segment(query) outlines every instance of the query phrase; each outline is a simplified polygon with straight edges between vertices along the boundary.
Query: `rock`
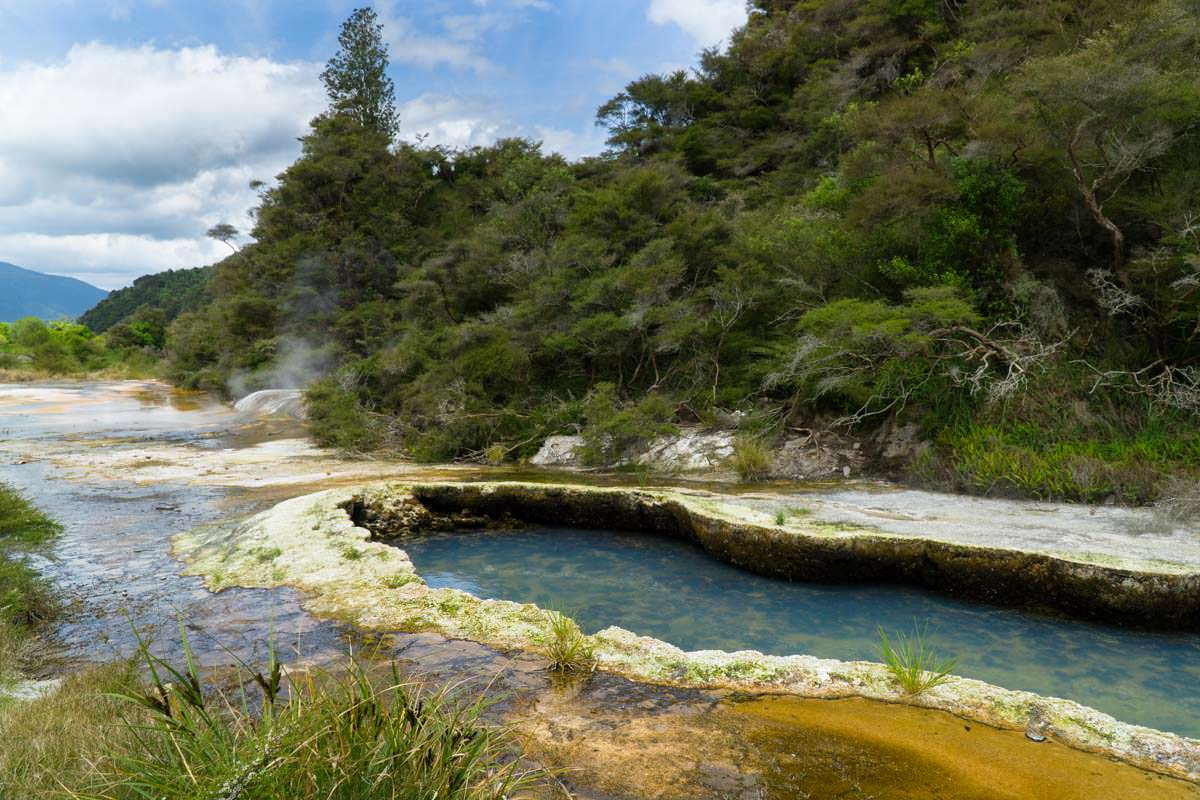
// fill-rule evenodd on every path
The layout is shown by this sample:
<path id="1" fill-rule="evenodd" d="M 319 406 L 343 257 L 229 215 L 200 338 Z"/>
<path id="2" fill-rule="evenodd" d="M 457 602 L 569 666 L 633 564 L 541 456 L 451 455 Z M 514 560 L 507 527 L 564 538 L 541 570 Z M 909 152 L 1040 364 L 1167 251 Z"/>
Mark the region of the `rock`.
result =
<path id="1" fill-rule="evenodd" d="M 888 469 L 903 468 L 917 460 L 929 450 L 930 444 L 921 438 L 919 426 L 913 424 L 899 425 L 889 422 L 882 427 L 873 442 L 881 465 Z"/>
<path id="2" fill-rule="evenodd" d="M 677 435 L 655 439 L 647 451 L 637 459 L 638 463 L 662 471 L 699 471 L 720 468 L 733 454 L 734 435 L 728 431 L 686 430 Z"/>
<path id="3" fill-rule="evenodd" d="M 561 435 L 548 437 L 539 450 L 532 458 L 530 463 L 537 466 L 577 467 L 581 465 L 579 451 L 584 443 L 583 437 L 576 435 Z"/>
<path id="4" fill-rule="evenodd" d="M 302 421 L 306 416 L 302 391 L 290 389 L 269 389 L 251 393 L 238 401 L 233 408 L 240 414 L 251 416 L 288 416 Z"/>
<path id="5" fill-rule="evenodd" d="M 0 697 L 18 701 L 32 701 L 47 696 L 57 690 L 61 682 L 59 679 L 50 679 L 46 680 L 28 680 L 20 681 L 6 689 L 0 689 Z"/>
<path id="6" fill-rule="evenodd" d="M 1028 717 L 1024 733 L 1027 739 L 1036 743 L 1044 742 L 1046 739 L 1046 730 L 1048 726 L 1048 722 L 1046 712 L 1041 704 L 1036 702 L 1029 705 Z"/>
<path id="7" fill-rule="evenodd" d="M 771 473 L 778 477 L 796 480 L 811 480 L 838 477 L 848 478 L 853 473 L 862 473 L 865 462 L 865 456 L 859 444 L 834 432 L 810 429 L 794 429 L 789 437 L 774 455 Z"/>

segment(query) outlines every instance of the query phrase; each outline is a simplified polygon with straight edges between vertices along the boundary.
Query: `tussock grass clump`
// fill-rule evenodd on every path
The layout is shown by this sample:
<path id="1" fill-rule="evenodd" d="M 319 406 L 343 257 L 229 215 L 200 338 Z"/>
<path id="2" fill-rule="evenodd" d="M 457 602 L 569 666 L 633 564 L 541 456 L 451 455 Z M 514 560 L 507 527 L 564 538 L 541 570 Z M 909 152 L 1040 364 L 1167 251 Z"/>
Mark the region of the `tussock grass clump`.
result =
<path id="1" fill-rule="evenodd" d="M 734 442 L 730 465 L 738 475 L 741 480 L 748 482 L 765 479 L 769 475 L 772 464 L 771 451 L 761 439 L 739 438 Z"/>
<path id="2" fill-rule="evenodd" d="M 458 697 L 451 689 L 428 691 L 401 680 L 395 665 L 385 680 L 374 678 L 353 658 L 338 672 L 312 671 L 286 676 L 273 650 L 264 670 L 245 669 L 243 686 L 255 687 L 254 695 L 242 689 L 234 696 L 202 683 L 192 652 L 183 634 L 180 667 L 152 654 L 143 642 L 139 654 L 148 680 L 140 686 L 116 694 L 134 714 L 119 728 L 125 739 L 119 752 L 92 775 L 79 795 L 100 798 L 254 798 L 258 800 L 416 800 L 426 798 L 453 800 L 498 800 L 515 796 L 533 779 L 516 761 L 514 743 L 507 731 L 482 721 L 485 702 Z"/>
<path id="3" fill-rule="evenodd" d="M 550 660 L 550 670 L 564 672 L 590 672 L 595 667 L 594 646 L 589 637 L 583 633 L 578 624 L 569 616 L 560 611 L 546 611 L 547 627 L 547 642 L 545 648 L 545 656 Z"/>
<path id="4" fill-rule="evenodd" d="M 896 683 L 908 695 L 919 695 L 947 681 L 950 673 L 957 663 L 957 659 L 939 660 L 933 649 L 928 643 L 923 630 L 914 626 L 912 634 L 898 634 L 894 643 L 882 626 L 878 629 L 880 656 Z"/>

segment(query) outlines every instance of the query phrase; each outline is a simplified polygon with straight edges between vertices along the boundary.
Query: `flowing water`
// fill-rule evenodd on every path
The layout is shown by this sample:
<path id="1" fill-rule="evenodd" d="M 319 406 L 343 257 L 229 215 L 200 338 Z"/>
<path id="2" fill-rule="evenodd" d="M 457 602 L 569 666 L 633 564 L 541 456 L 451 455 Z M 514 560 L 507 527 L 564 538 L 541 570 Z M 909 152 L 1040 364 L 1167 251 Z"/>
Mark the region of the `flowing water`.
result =
<path id="1" fill-rule="evenodd" d="M 1200 735 L 1200 635 L 1151 633 L 1090 624 L 958 600 L 940 593 L 903 585 L 829 585 L 787 582 L 758 576 L 716 560 L 694 544 L 662 536 L 541 526 L 520 531 L 430 534 L 401 543 L 430 586 L 459 588 L 477 596 L 527 602 L 568 611 L 588 633 L 614 624 L 688 649 L 755 650 L 775 655 L 806 654 L 845 660 L 878 660 L 879 626 L 894 634 L 920 627 L 940 655 L 959 659 L 953 672 L 1011 688 L 1077 700 L 1128 721 L 1195 737 Z"/>

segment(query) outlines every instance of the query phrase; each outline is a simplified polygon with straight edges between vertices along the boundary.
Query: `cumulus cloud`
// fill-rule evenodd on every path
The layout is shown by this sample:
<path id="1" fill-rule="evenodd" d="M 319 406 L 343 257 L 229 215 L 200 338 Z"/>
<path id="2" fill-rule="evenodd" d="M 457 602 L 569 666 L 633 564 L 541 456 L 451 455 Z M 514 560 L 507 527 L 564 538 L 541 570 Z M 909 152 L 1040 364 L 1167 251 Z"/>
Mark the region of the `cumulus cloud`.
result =
<path id="1" fill-rule="evenodd" d="M 481 97 L 455 96 L 429 93 L 422 95 L 402 104 L 399 109 L 401 120 L 401 138 L 414 141 L 419 138 L 429 145 L 441 145 L 451 148 L 463 148 L 488 145 L 503 137 L 522 137 L 543 142 L 543 152 L 556 152 L 572 160 L 602 150 L 604 137 L 589 121 L 577 130 L 522 124 L 508 117 L 492 101 Z"/>
<path id="2" fill-rule="evenodd" d="M 746 0 L 651 0 L 648 12 L 649 21 L 659 25 L 676 24 L 696 40 L 697 45 L 705 47 L 717 44 L 726 38 L 733 30 L 747 22 Z"/>
<path id="3" fill-rule="evenodd" d="M 94 43 L 73 46 L 64 59 L 51 63 L 21 63 L 0 67 L 0 260 L 94 280 L 109 289 L 148 271 L 207 263 L 221 252 L 202 236 L 208 226 L 223 219 L 244 227 L 246 211 L 256 203 L 249 179 L 270 179 L 297 156 L 297 138 L 325 104 L 315 65 L 224 55 L 213 46 L 160 49 L 153 46 L 123 47 Z"/>

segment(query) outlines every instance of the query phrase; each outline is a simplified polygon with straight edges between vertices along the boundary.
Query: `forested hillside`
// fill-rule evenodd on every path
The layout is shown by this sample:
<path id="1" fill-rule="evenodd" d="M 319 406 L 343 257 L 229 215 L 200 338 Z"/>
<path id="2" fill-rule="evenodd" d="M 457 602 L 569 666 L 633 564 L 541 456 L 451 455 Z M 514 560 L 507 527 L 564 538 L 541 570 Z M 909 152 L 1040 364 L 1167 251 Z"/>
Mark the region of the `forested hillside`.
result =
<path id="1" fill-rule="evenodd" d="M 167 322 L 173 321 L 184 310 L 202 305 L 204 301 L 203 295 L 214 270 L 210 266 L 192 269 L 170 270 L 137 278 L 131 286 L 114 291 L 80 317 L 79 322 L 97 333 L 103 333 L 119 323 L 128 320 L 143 307 L 160 311 Z"/>
<path id="2" fill-rule="evenodd" d="M 724 50 L 704 52 L 693 71 L 642 77 L 598 110 L 598 122 L 609 130 L 609 153 L 572 164 L 521 139 L 458 152 L 397 141 L 385 51 L 371 12 L 357 12 L 342 30 L 341 49 L 324 74 L 330 110 L 313 121 L 299 160 L 263 190 L 251 244 L 216 266 L 209 305 L 180 317 L 169 330 L 170 366 L 176 379 L 206 387 L 269 385 L 282 364 L 316 378 L 307 392 L 314 429 L 325 442 L 353 449 L 398 446 L 426 459 L 526 457 L 547 434 L 584 431 L 594 460 L 609 459 L 673 424 L 738 424 L 742 436 L 766 441 L 800 425 L 869 432 L 883 425 L 914 423 L 935 447 L 910 470 L 941 485 L 1083 499 L 1153 500 L 1167 477 L 1200 465 L 1200 206 L 1198 3 L 1188 0 L 1135 3 L 1098 0 L 754 0 L 749 21 Z"/>

